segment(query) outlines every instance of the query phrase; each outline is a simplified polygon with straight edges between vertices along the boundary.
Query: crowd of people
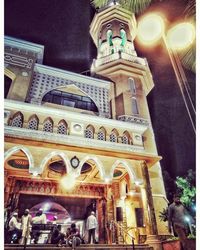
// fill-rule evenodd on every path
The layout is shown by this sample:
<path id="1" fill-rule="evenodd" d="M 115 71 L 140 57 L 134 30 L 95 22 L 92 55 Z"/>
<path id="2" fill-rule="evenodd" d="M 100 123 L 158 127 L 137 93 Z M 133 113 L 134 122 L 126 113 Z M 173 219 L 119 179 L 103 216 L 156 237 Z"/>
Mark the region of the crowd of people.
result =
<path id="1" fill-rule="evenodd" d="M 18 213 L 14 212 L 9 215 L 9 208 L 7 208 L 5 216 L 5 226 L 6 236 L 5 243 L 14 243 L 25 244 L 27 243 L 27 239 L 31 239 L 33 243 L 37 244 L 41 233 L 40 225 L 47 225 L 47 219 L 45 214 L 41 208 L 32 219 L 29 209 L 25 209 L 24 213 L 19 222 Z M 61 232 L 61 225 L 57 223 L 57 216 L 54 216 L 53 221 L 50 225 L 51 225 L 51 230 L 50 238 L 44 243 L 48 243 L 55 244 L 59 246 L 66 245 L 71 246 L 73 250 L 74 248 L 82 243 L 85 243 L 80 233 L 80 231 L 77 227 L 75 223 L 72 223 L 66 230 L 66 232 Z M 91 244 L 96 243 L 95 238 L 95 231 L 98 225 L 97 220 L 93 211 L 88 217 L 86 223 L 86 228 L 88 231 L 88 239 L 87 243 Z"/>

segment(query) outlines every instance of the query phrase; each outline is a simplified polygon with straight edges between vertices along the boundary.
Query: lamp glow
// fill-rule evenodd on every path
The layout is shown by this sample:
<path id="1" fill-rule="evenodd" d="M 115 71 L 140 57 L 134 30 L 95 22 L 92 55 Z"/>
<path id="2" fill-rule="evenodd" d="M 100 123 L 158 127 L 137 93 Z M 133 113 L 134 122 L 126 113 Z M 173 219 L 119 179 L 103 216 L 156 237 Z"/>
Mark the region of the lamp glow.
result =
<path id="1" fill-rule="evenodd" d="M 33 174 L 34 177 L 38 176 L 38 172 L 36 171 L 34 171 Z"/>
<path id="2" fill-rule="evenodd" d="M 159 41 L 159 40 L 162 36 L 164 32 L 165 27 L 163 19 L 160 15 L 153 13 L 154 14 L 149 14 L 145 16 L 138 22 L 137 39 L 139 39 L 140 42 L 145 45 L 151 45 Z"/>
<path id="3" fill-rule="evenodd" d="M 76 179 L 74 175 L 70 173 L 66 175 L 61 178 L 60 183 L 63 189 L 65 189 L 67 191 L 71 190 L 75 187 L 76 181 Z"/>
<path id="4" fill-rule="evenodd" d="M 109 177 L 107 177 L 106 176 L 105 181 L 107 184 L 111 182 L 109 181 L 111 181 Z"/>
<path id="5" fill-rule="evenodd" d="M 169 30 L 167 34 L 167 40 L 169 44 L 171 49 L 180 50 L 185 48 L 191 45 L 193 42 L 195 38 L 195 29 L 193 24 L 187 22 L 183 22 L 176 25 Z"/>
<path id="6" fill-rule="evenodd" d="M 133 196 L 134 194 L 134 190 L 131 190 L 129 193 L 130 196 Z"/>
<path id="7" fill-rule="evenodd" d="M 190 222 L 190 218 L 187 216 L 185 216 L 185 220 L 186 222 Z"/>

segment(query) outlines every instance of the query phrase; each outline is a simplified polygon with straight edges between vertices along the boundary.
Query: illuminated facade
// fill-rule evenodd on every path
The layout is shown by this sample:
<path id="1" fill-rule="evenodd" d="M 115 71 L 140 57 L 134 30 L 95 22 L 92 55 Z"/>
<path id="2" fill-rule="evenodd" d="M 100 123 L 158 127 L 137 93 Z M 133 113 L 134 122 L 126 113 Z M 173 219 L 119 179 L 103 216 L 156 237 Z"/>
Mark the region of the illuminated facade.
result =
<path id="1" fill-rule="evenodd" d="M 138 235 L 147 235 L 147 242 L 154 244 L 157 235 L 166 235 L 166 224 L 159 222 L 159 213 L 167 204 L 161 170 L 159 162 L 161 158 L 157 153 L 146 97 L 154 85 L 151 73 L 146 60 L 137 56 L 133 41 L 135 37 L 136 23 L 134 15 L 118 6 L 114 5 L 101 11 L 95 15 L 90 28 L 90 32 L 98 50 L 97 58 L 93 63 L 91 71 L 95 77 L 90 77 L 42 65 L 44 50 L 43 46 L 23 41 L 9 37 L 5 37 L 5 100 L 4 104 L 5 144 L 5 205 L 10 204 L 21 211 L 26 208 L 31 208 L 44 201 L 48 197 L 65 207 L 71 218 L 75 220 L 84 220 L 88 208 L 93 204 L 97 214 L 99 225 L 98 242 L 115 242 L 117 237 L 110 234 L 108 224 L 112 221 L 119 221 L 129 233 L 135 237 L 135 242 L 139 242 Z M 125 237 L 128 244 L 130 239 Z M 105 78 L 109 80 L 102 80 L 101 76 Z M 70 182 L 75 184 L 70 187 Z"/>

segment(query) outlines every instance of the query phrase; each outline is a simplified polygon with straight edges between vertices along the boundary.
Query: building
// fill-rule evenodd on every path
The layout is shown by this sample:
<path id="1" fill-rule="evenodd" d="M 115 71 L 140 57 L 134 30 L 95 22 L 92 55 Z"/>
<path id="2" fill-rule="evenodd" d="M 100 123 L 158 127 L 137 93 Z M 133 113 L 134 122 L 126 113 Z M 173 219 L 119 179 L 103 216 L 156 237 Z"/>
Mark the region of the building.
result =
<path id="1" fill-rule="evenodd" d="M 99 223 L 98 238 L 99 242 L 119 242 L 123 240 L 119 230 L 113 235 L 110 229 L 113 221 L 118 229 L 122 224 L 126 231 L 130 234 L 139 242 L 138 235 L 147 235 L 147 242 L 152 244 L 157 243 L 157 236 L 166 234 L 166 224 L 159 222 L 159 214 L 167 205 L 161 169 L 159 162 L 161 158 L 157 153 L 146 97 L 154 85 L 151 73 L 146 60 L 137 56 L 133 43 L 136 29 L 136 22 L 133 14 L 117 5 L 112 5 L 98 12 L 91 23 L 90 32 L 98 50 L 97 58 L 93 62 L 91 69 L 92 77 L 78 74 L 46 66 L 42 64 L 44 52 L 44 46 L 5 36 L 5 99 L 4 103 L 5 145 L 5 205 L 11 204 L 13 209 L 18 208 L 21 214 L 25 208 L 32 209 L 39 204 L 44 208 L 50 220 L 53 213 L 50 206 L 54 206 L 61 222 L 69 217 L 82 225 L 89 212 L 95 210 Z M 124 233 L 124 239 L 128 244 L 132 239 Z M 65 207 L 65 218 L 61 211 Z"/>

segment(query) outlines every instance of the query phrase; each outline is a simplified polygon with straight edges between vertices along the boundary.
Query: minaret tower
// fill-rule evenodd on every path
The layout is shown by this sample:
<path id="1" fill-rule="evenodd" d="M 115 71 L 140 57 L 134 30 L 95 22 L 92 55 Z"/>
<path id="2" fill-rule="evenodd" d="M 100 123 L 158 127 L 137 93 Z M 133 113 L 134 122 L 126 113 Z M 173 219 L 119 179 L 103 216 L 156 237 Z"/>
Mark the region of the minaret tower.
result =
<path id="1" fill-rule="evenodd" d="M 95 15 L 90 27 L 90 32 L 97 49 L 97 58 L 93 62 L 91 70 L 95 74 L 110 78 L 113 83 L 113 89 L 111 99 L 112 120 L 114 119 L 130 123 L 134 123 L 138 121 L 143 122 L 148 124 L 148 129 L 143 135 L 144 153 L 150 153 L 157 156 L 156 144 L 150 118 L 149 110 L 146 98 L 148 94 L 154 86 L 152 76 L 146 59 L 138 57 L 134 45 L 134 40 L 136 36 L 136 32 L 137 28 L 135 16 L 133 13 L 123 8 L 115 2 L 100 10 Z M 144 186 L 146 190 L 146 195 L 142 198 L 146 208 L 146 218 L 149 217 L 147 224 L 149 225 L 147 232 L 147 242 L 156 249 L 161 249 L 161 245 L 157 239 L 156 235 L 162 232 L 157 223 L 159 219 L 159 213 L 166 205 L 166 197 L 161 170 L 159 162 L 149 169 L 144 160 L 144 164 L 141 164 L 141 169 L 145 181 Z"/>
<path id="2" fill-rule="evenodd" d="M 108 7 L 96 14 L 91 24 L 90 32 L 98 51 L 97 58 L 93 63 L 91 71 L 97 74 L 110 78 L 114 83 L 114 87 L 113 96 L 111 101 L 112 113 L 112 118 L 120 120 L 132 119 L 139 116 L 148 119 L 149 115 L 147 105 L 144 105 L 147 95 L 154 86 L 151 73 L 147 61 L 143 58 L 138 57 L 134 47 L 134 41 L 136 34 L 136 22 L 134 14 L 122 8 L 118 5 L 113 5 Z"/>

